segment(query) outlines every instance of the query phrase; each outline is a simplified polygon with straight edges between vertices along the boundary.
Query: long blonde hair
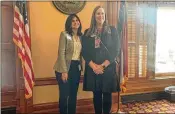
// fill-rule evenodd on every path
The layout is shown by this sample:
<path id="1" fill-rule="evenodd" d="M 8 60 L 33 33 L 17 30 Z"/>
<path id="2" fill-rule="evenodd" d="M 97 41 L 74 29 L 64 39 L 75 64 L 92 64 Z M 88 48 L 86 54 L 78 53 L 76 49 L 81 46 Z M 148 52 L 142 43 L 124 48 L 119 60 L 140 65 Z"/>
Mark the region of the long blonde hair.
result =
<path id="1" fill-rule="evenodd" d="M 87 32 L 87 33 L 84 34 L 87 36 L 89 36 L 95 33 L 96 27 L 96 22 L 95 15 L 96 11 L 100 8 L 101 8 L 105 9 L 101 6 L 96 6 L 98 7 L 95 7 L 92 14 L 90 27 Z M 104 32 L 108 31 L 109 29 L 109 25 L 108 27 L 106 14 L 105 12 L 105 20 L 103 24 Z"/>

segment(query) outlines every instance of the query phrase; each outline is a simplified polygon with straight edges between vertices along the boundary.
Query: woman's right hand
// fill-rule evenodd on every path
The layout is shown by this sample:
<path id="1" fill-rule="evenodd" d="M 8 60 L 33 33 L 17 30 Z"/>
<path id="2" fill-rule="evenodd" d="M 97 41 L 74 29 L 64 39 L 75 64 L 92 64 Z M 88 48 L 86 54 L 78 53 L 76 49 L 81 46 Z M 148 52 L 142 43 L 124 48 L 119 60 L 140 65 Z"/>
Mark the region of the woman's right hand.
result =
<path id="1" fill-rule="evenodd" d="M 61 78 L 63 82 L 66 82 L 68 78 L 68 73 L 62 73 L 62 74 Z"/>
<path id="2" fill-rule="evenodd" d="M 104 69 L 101 65 L 97 65 L 96 63 L 96 69 L 94 69 L 94 72 L 98 75 L 99 74 L 103 74 L 104 73 Z"/>
<path id="3" fill-rule="evenodd" d="M 90 61 L 89 66 L 93 69 L 94 73 L 98 75 L 99 74 L 103 74 L 103 70 L 104 70 L 102 66 L 94 63 L 95 62 Z"/>

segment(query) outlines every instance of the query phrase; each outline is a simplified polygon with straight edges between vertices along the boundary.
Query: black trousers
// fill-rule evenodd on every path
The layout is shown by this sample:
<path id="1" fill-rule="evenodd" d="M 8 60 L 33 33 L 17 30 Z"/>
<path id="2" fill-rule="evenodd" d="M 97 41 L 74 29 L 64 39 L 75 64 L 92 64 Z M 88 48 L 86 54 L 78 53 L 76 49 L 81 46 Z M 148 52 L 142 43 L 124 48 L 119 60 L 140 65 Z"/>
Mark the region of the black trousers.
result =
<path id="1" fill-rule="evenodd" d="M 112 95 L 113 94 L 99 91 L 94 91 L 93 94 L 93 100 L 95 112 L 95 114 L 110 114 L 111 107 L 112 105 Z"/>
<path id="2" fill-rule="evenodd" d="M 75 114 L 76 112 L 76 106 L 77 96 L 78 86 L 79 88 L 80 75 L 81 73 L 79 69 L 80 62 L 78 61 L 76 61 L 72 60 L 71 63 L 70 68 L 68 74 L 68 78 L 67 82 L 63 82 L 61 78 L 61 73 L 57 72 L 55 72 L 56 74 L 56 78 L 58 82 L 59 90 L 59 105 L 60 113 L 63 114 Z"/>

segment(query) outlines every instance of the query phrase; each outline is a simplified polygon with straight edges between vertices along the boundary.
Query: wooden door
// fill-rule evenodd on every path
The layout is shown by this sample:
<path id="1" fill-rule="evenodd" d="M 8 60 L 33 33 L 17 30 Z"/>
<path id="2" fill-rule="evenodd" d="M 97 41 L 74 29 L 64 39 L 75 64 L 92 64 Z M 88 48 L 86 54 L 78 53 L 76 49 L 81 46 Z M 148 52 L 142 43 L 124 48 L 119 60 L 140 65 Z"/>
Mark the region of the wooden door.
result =
<path id="1" fill-rule="evenodd" d="M 1 31 L 2 29 L 1 37 L 2 35 L 1 44 L 1 70 L 2 74 L 1 81 L 1 105 L 2 103 L 1 107 L 16 107 L 17 102 L 16 101 L 16 75 L 15 70 L 16 72 L 16 67 L 15 48 L 14 44 L 12 40 L 13 21 L 13 2 L 1 2 L 1 11 L 2 15 L 1 20 L 2 18 L 1 22 L 2 26 Z"/>

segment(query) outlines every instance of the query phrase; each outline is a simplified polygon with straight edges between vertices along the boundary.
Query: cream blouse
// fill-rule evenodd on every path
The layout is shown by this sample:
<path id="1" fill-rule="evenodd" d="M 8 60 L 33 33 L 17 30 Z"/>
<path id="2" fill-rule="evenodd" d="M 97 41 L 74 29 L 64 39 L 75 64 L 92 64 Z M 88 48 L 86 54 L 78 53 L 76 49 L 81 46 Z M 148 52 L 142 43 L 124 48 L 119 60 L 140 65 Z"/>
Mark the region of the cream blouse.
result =
<path id="1" fill-rule="evenodd" d="M 82 47 L 81 42 L 79 37 L 78 36 L 77 41 L 73 35 L 74 50 L 72 58 L 72 60 L 80 60 L 80 55 Z"/>

